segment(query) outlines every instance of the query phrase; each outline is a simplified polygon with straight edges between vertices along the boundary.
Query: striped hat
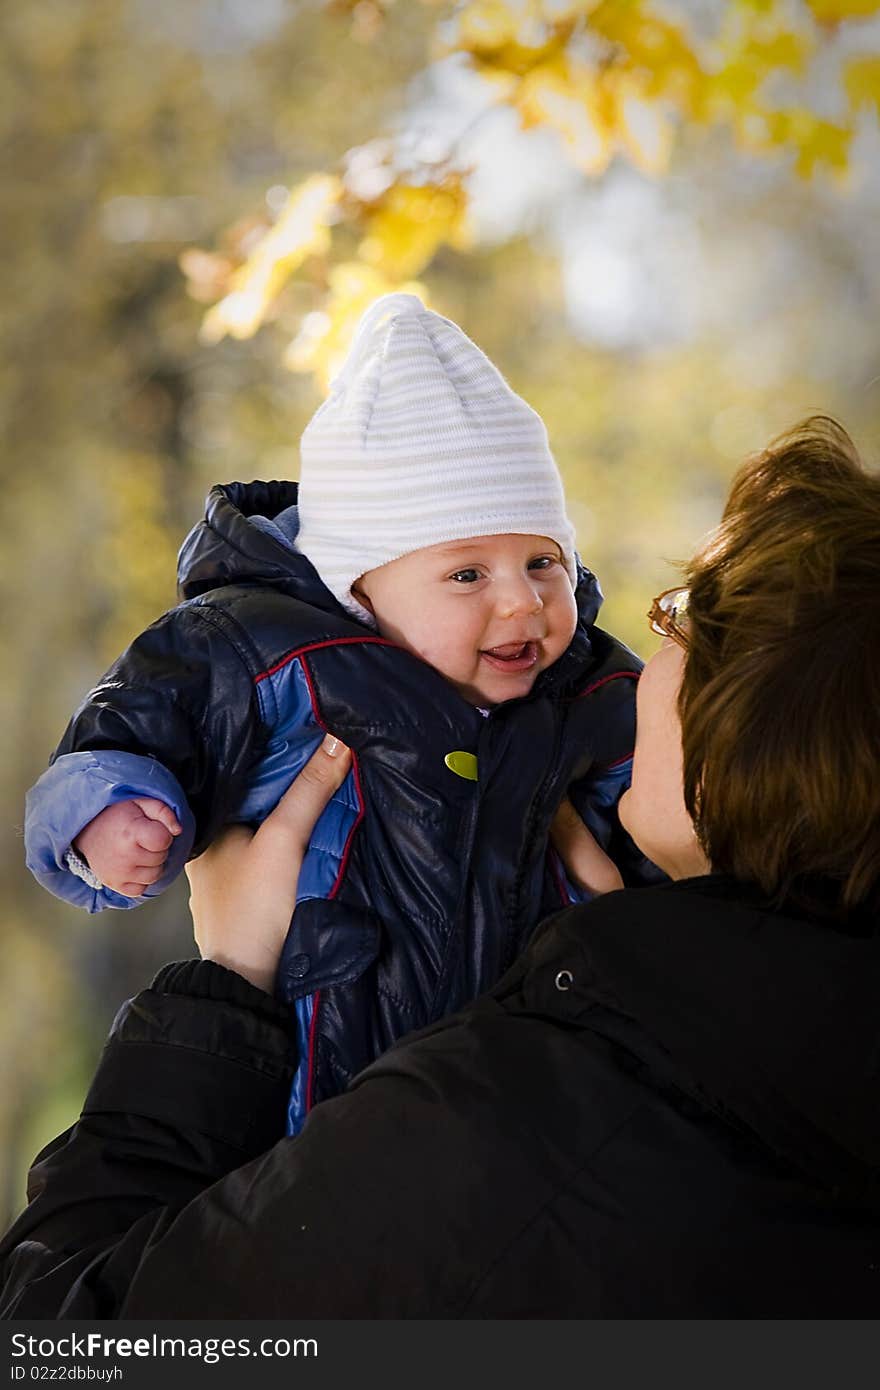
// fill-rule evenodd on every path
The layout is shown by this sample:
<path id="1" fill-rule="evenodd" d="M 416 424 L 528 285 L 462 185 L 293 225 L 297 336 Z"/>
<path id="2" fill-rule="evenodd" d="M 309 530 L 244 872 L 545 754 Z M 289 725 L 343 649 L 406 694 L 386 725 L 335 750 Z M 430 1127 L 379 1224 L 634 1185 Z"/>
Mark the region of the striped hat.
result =
<path id="1" fill-rule="evenodd" d="M 365 573 L 410 552 L 439 543 L 507 533 L 547 536 L 559 544 L 572 585 L 576 585 L 573 528 L 566 514 L 562 485 L 542 420 L 510 387 L 484 354 L 454 323 L 426 309 L 416 295 L 397 293 L 378 298 L 362 317 L 344 367 L 302 435 L 297 548 L 310 559 L 326 586 L 353 615 L 374 625 L 373 618 L 351 593 L 351 585 Z"/>

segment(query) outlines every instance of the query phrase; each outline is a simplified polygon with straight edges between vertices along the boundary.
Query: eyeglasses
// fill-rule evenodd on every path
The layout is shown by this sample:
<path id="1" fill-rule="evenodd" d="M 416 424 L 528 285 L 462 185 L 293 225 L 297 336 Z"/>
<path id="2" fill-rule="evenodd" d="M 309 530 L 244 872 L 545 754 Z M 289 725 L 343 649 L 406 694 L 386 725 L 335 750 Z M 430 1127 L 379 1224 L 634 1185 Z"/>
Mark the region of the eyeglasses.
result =
<path id="1" fill-rule="evenodd" d="M 660 635 L 668 637 L 686 650 L 688 646 L 688 620 L 687 616 L 689 593 L 688 588 L 676 587 L 662 593 L 654 599 L 647 615 L 652 631 Z"/>

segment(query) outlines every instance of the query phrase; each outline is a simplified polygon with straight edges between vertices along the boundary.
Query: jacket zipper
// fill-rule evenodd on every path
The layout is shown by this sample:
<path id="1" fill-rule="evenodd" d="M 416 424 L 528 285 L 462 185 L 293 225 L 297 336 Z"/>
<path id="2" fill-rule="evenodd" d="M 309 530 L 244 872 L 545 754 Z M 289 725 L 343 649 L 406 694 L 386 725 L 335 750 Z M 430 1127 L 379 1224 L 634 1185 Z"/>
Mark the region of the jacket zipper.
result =
<path id="1" fill-rule="evenodd" d="M 533 840 L 538 820 L 543 810 L 548 792 L 557 778 L 563 726 L 563 718 L 559 710 L 553 706 L 554 728 L 552 755 L 548 761 L 549 771 L 543 780 L 531 802 L 525 822 L 521 845 L 528 846 Z M 523 912 L 522 897 L 527 874 L 522 854 L 520 860 L 521 866 L 510 894 L 510 906 L 507 916 L 506 939 L 502 964 L 502 973 L 509 969 L 520 950 L 519 936 L 523 925 Z"/>
<path id="2" fill-rule="evenodd" d="M 481 789 L 479 777 L 480 751 L 485 735 L 485 726 L 490 722 L 488 717 L 477 741 L 477 758 L 478 776 L 474 788 L 474 794 L 463 817 L 463 824 L 458 844 L 462 873 L 460 892 L 444 957 L 430 1004 L 430 1018 L 436 1017 L 437 1000 L 445 993 L 451 968 L 456 958 L 463 930 L 468 914 L 472 856 L 481 800 Z"/>

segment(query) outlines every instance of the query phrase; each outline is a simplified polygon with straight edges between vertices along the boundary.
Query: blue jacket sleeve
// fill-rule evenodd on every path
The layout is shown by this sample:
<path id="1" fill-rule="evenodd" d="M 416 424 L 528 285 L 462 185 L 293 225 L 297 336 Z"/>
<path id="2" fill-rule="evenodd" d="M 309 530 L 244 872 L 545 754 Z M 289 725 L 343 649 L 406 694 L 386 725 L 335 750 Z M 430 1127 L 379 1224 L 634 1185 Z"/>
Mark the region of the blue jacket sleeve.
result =
<path id="1" fill-rule="evenodd" d="M 197 599 L 165 614 L 131 644 L 77 709 L 46 771 L 28 795 L 25 824 L 26 862 L 39 881 L 53 893 L 92 912 L 108 907 L 130 908 L 162 891 L 176 877 L 187 857 L 205 847 L 241 801 L 251 766 L 266 737 L 255 682 L 261 663 L 245 632 L 229 614 Z M 137 796 L 155 796 L 172 806 L 184 829 L 172 846 L 165 874 L 142 898 L 129 899 L 106 889 L 94 890 L 67 867 L 65 856 L 75 836 L 106 806 Z"/>
<path id="2" fill-rule="evenodd" d="M 195 833 L 195 821 L 185 795 L 176 778 L 156 759 L 111 750 L 74 752 L 57 757 L 26 797 L 25 835 L 27 866 L 42 885 L 63 899 L 92 913 L 108 908 L 129 909 L 162 892 L 175 879 L 189 856 Z M 67 851 L 83 827 L 108 806 L 137 797 L 153 797 L 164 801 L 175 811 L 183 831 L 172 843 L 162 877 L 139 898 L 128 898 L 106 887 L 97 890 L 71 871 L 66 861 Z"/>

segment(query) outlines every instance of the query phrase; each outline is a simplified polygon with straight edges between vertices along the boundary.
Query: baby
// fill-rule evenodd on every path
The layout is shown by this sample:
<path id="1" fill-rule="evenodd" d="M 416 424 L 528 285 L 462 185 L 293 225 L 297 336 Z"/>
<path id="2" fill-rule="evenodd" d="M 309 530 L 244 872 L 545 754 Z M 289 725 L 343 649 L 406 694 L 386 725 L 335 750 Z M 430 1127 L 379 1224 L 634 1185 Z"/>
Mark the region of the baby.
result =
<path id="1" fill-rule="evenodd" d="M 212 490 L 205 518 L 184 542 L 178 571 L 182 603 L 136 639 L 77 710 L 47 771 L 29 795 L 25 830 L 29 866 L 44 886 L 91 911 L 133 906 L 162 891 L 227 821 L 261 822 L 330 729 L 353 749 L 352 771 L 318 823 L 300 877 L 298 900 L 279 974 L 278 992 L 296 1011 L 301 1056 L 289 1114 L 294 1133 L 313 1103 L 336 1092 L 403 1033 L 438 1019 L 496 982 L 542 917 L 575 897 L 548 842 L 552 817 L 566 793 L 597 839 L 593 892 L 656 876 L 618 827 L 616 803 L 629 782 L 638 659 L 594 625 L 602 597 L 596 579 L 578 562 L 559 477 L 542 422 L 460 329 L 407 294 L 377 300 L 362 320 L 346 364 L 302 437 L 301 483 L 240 483 Z"/>

